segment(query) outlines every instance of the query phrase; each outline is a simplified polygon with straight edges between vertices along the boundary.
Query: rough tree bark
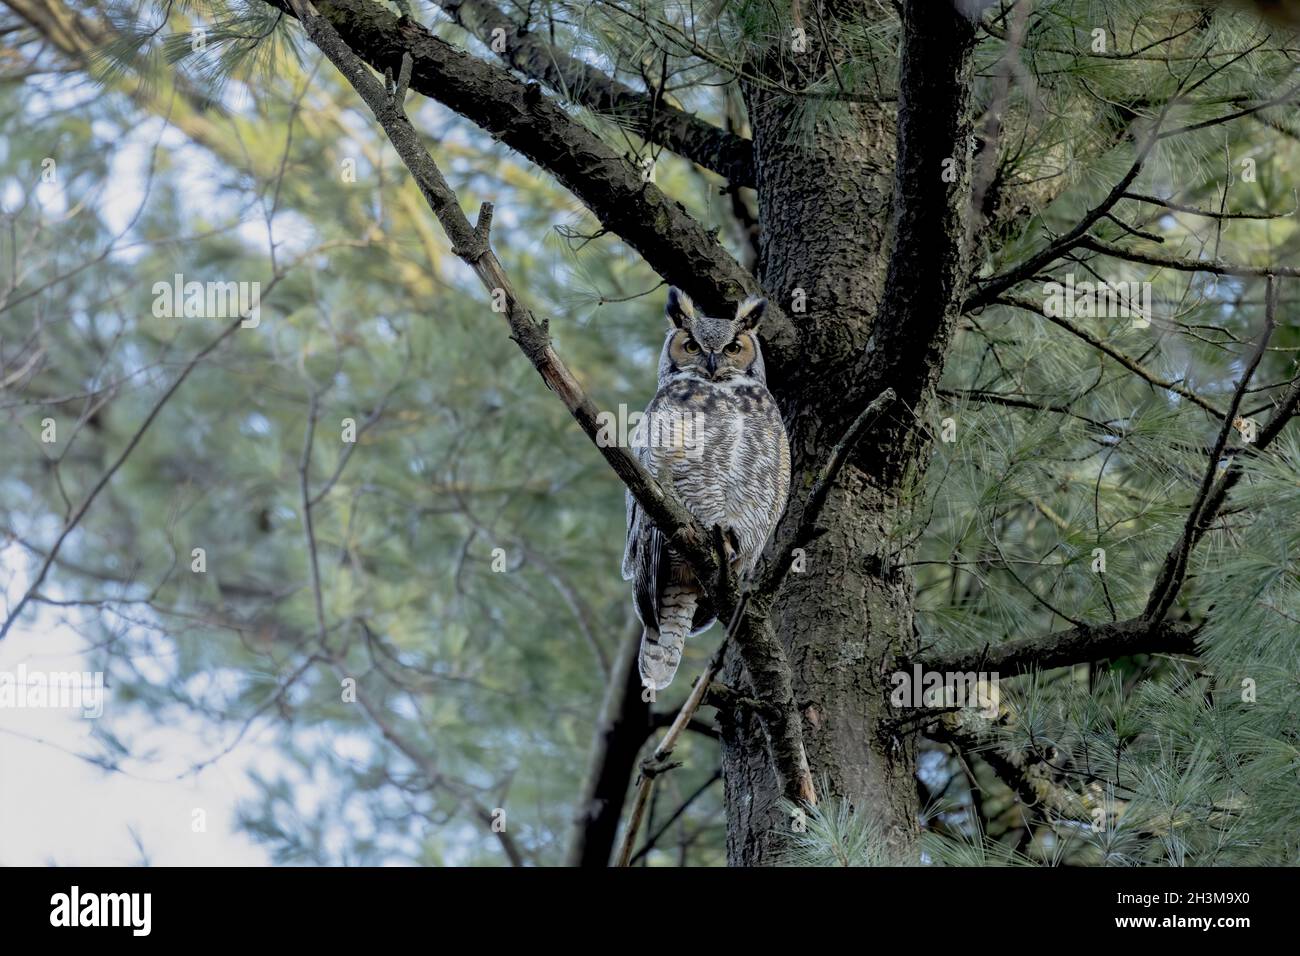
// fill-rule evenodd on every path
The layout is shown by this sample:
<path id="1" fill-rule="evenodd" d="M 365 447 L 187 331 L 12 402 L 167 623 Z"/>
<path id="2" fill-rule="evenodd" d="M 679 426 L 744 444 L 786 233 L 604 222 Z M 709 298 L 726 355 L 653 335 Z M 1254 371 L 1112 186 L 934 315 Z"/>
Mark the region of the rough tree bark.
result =
<path id="1" fill-rule="evenodd" d="M 790 432 L 795 490 L 805 486 L 861 400 L 892 386 L 902 399 L 888 428 L 878 430 L 842 477 L 821 515 L 822 534 L 807 550 L 803 572 L 790 575 L 776 603 L 777 630 L 791 665 L 808 758 L 822 798 L 834 797 L 871 816 L 901 856 L 911 855 L 918 832 L 914 742 L 881 732 L 893 662 L 915 650 L 911 577 L 900 570 L 894 530 L 908 498 L 903 482 L 915 476 L 925 438 L 911 416 L 922 416 L 939 372 L 966 264 L 958 238 L 967 200 L 970 63 L 976 33 L 972 22 L 943 3 L 907 3 L 897 106 L 846 102 L 809 132 L 800 128 L 799 105 L 751 86 L 746 90 L 754 137 L 761 234 L 760 276 L 766 290 L 779 298 L 799 327 L 803 360 L 777 391 Z M 777 862 L 792 821 L 780 798 L 758 722 L 752 713 L 722 713 L 729 861 L 743 866 Z M 731 654 L 724 680 L 743 685 L 746 676 L 738 654 Z"/>

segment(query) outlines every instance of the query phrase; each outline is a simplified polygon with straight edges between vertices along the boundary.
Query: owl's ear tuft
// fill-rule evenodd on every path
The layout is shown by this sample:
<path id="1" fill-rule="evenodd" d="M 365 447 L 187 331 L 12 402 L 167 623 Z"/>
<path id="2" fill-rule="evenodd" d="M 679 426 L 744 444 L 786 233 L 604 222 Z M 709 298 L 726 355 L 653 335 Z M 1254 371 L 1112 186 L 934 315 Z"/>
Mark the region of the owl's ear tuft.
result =
<path id="1" fill-rule="evenodd" d="M 738 305 L 735 321 L 741 328 L 752 331 L 756 329 L 766 311 L 768 303 L 765 298 L 749 297 Z"/>
<path id="2" fill-rule="evenodd" d="M 690 297 L 676 287 L 670 287 L 666 308 L 666 316 L 675 327 L 682 329 L 689 323 L 693 322 L 696 316 L 695 307 Z"/>

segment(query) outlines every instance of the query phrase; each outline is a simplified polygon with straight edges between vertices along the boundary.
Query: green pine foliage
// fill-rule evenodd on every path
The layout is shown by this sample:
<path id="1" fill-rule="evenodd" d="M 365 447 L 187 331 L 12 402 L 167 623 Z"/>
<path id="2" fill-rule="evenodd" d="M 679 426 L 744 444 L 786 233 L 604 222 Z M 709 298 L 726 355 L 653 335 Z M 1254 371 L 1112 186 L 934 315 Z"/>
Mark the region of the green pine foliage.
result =
<path id="1" fill-rule="evenodd" d="M 277 9 L 246 1 L 104 6 L 112 36 L 79 76 L 0 84 L 1 260 L 21 266 L 0 305 L 0 383 L 34 353 L 34 369 L 0 391 L 0 556 L 33 569 L 66 514 L 118 454 L 184 364 L 221 330 L 217 321 L 154 317 L 152 284 L 185 278 L 262 282 L 262 318 L 193 372 L 63 549 L 32 618 L 84 633 L 120 704 L 163 725 L 181 714 L 201 715 L 213 729 L 191 757 L 198 769 L 250 736 L 273 741 L 285 762 L 262 775 L 241 822 L 281 862 L 502 863 L 502 849 L 483 816 L 508 807 L 510 835 L 527 863 L 560 863 L 609 665 L 628 626 L 621 487 L 506 336 L 506 327 L 447 245 L 370 116 Z M 937 726 L 923 744 L 924 863 L 935 865 L 1250 865 L 1300 862 L 1300 521 L 1300 441 L 1292 429 L 1259 454 L 1234 430 L 1225 453 L 1245 474 L 1195 553 L 1172 617 L 1200 624 L 1198 658 L 1143 656 L 1007 679 L 996 719 L 958 715 L 958 728 L 981 743 L 960 757 Z M 1141 613 L 1163 558 L 1181 535 L 1219 426 L 1202 408 L 1030 310 L 997 303 L 963 318 L 928 426 L 937 437 L 896 545 L 913 553 L 922 646 L 954 651 Z M 1296 77 L 1287 40 L 1248 20 L 1169 0 L 1036 2 L 1019 53 L 1008 52 L 1006 17 L 980 45 L 976 101 L 1002 113 L 995 188 L 1031 204 L 1022 229 L 987 231 L 975 269 L 987 278 L 1026 260 L 1080 220 L 1125 173 L 1150 134 L 1164 132 L 1129 191 L 1213 211 L 1279 214 L 1274 218 L 1220 220 L 1125 199 L 1092 233 L 1115 245 L 1252 264 L 1296 263 L 1300 126 L 1287 108 L 1266 108 L 1230 124 L 1195 126 L 1280 95 Z M 663 295 L 658 277 L 547 178 L 443 109 L 412 99 L 410 107 L 469 211 L 485 198 L 497 203 L 496 243 L 511 274 L 602 408 L 640 410 L 652 391 Z M 722 125 L 728 87 L 746 81 L 743 55 L 797 28 L 789 4 L 552 3 L 533 6 L 534 28 L 633 86 L 665 83 L 672 101 Z M 1264 318 L 1265 280 L 1175 271 L 1090 255 L 1061 262 L 1015 291 L 1041 305 L 1047 280 L 1150 282 L 1154 314 L 1144 329 L 1125 316 L 1068 320 L 1154 378 L 1226 408 Z M 894 101 L 898 23 L 887 11 L 861 30 L 833 24 L 838 70 L 819 62 L 768 93 L 792 98 L 806 123 L 855 123 L 854 98 Z M 806 813 L 788 862 L 800 865 L 902 864 L 865 820 L 834 799 Z M 1300 352 L 1299 292 L 1282 283 L 1277 328 L 1242 411 L 1261 424 Z M 656 179 L 745 255 L 717 180 L 660 151 Z M 682 814 L 683 851 L 650 851 L 644 863 L 722 863 L 721 792 L 714 786 Z M 717 768 L 716 744 L 691 740 L 671 787 L 690 794 Z M 93 758 L 114 769 L 142 760 L 108 716 Z M 609 141 L 637 155 L 647 148 L 612 117 L 580 108 L 571 109 Z M 492 55 L 427 3 L 414 15 L 480 55 Z M 310 500 L 323 606 L 315 610 L 303 499 Z M 689 644 L 683 671 L 700 669 L 717 635 Z M 1005 103 L 995 103 L 1008 56 L 1016 65 Z M 44 417 L 59 422 L 56 446 L 38 440 Z M 45 157 L 57 159 L 58 184 L 39 185 Z M 1016 795 L 1017 779 L 1042 799 L 1032 806 Z M 201 546 L 207 572 L 189 570 Z"/>

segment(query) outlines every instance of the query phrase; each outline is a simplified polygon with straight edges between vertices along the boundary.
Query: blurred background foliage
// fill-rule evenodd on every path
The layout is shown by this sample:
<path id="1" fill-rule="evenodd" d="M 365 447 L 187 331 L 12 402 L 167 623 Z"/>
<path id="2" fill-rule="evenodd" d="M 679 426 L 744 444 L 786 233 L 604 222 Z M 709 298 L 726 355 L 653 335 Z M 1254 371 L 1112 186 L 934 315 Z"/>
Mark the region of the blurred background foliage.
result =
<path id="1" fill-rule="evenodd" d="M 212 6 L 78 4 L 106 32 L 79 52 L 9 11 L 0 88 L 0 563 L 11 607 L 70 513 L 124 448 L 184 365 L 222 330 L 218 319 L 155 318 L 153 285 L 173 278 L 262 283 L 262 316 L 198 364 L 69 538 L 39 594 L 42 607 L 79 632 L 115 690 L 92 756 L 107 767 L 148 758 L 112 719 L 119 707 L 165 723 L 197 713 L 210 729 L 188 755 L 201 769 L 255 734 L 285 757 L 240 821 L 281 863 L 561 863 L 609 674 L 629 633 L 621 487 L 519 353 L 368 115 L 327 64 L 286 42 L 296 31 L 262 4 L 220 5 L 230 19 L 219 63 L 183 53 L 191 25 L 218 22 Z M 1224 407 L 1263 318 L 1264 283 L 1092 259 L 1058 267 L 1055 278 L 1152 281 L 1156 311 L 1149 329 L 1122 317 L 1072 320 L 1148 373 L 1146 377 L 1026 309 L 994 305 L 964 320 L 944 376 L 935 433 L 951 418 L 955 440 L 938 440 L 898 546 L 914 547 L 923 646 L 953 650 L 1139 613 L 1202 477 L 1218 423 L 1163 381 Z M 958 715 L 926 741 L 920 779 L 932 863 L 1226 864 L 1295 862 L 1300 833 L 1298 440 L 1287 433 L 1267 454 L 1253 456 L 1227 512 L 1197 551 L 1176 615 L 1207 621 L 1200 660 L 1141 657 L 1006 681 L 994 725 Z M 1039 198 L 1021 228 L 984 239 L 982 272 L 1001 272 L 1074 224 L 1127 170 L 1134 148 L 1113 133 L 1194 82 L 1197 96 L 1162 119 L 1172 129 L 1278 93 L 1295 73 L 1296 41 L 1266 37 L 1254 21 L 1220 14 L 1148 57 L 1088 56 L 1092 28 L 1104 27 L 1115 51 L 1135 51 L 1169 33 L 1188 4 L 1041 2 L 1004 109 L 1001 170 Z M 640 410 L 653 392 L 664 292 L 656 275 L 547 177 L 437 105 L 413 98 L 409 110 L 469 211 L 493 200 L 498 253 L 601 408 Z M 1172 255 L 1295 265 L 1300 129 L 1286 107 L 1162 140 L 1132 190 L 1212 210 L 1279 216 L 1219 220 L 1126 201 L 1098 234 L 1120 243 L 1141 229 Z M 736 106 L 725 86 L 737 46 L 784 30 L 789 10 L 735 3 L 695 38 L 714 58 L 670 43 L 678 5 L 548 3 L 559 45 L 631 76 L 669 48 L 675 99 L 721 125 Z M 647 832 L 661 830 L 688 795 L 696 795 L 643 864 L 724 862 L 717 744 L 692 735 L 653 809 Z M 745 260 L 745 230 L 717 179 L 662 151 L 655 179 Z M 886 862 L 876 840 L 849 814 L 830 806 L 814 816 L 799 862 Z M 1300 349 L 1295 282 L 1283 282 L 1277 330 L 1245 409 L 1261 422 Z M 859 36 L 844 81 L 889 98 L 896 22 L 886 12 Z M 978 101 L 991 105 L 1007 45 L 992 35 L 982 42 Z M 607 117 L 579 111 L 609 141 L 644 150 Z M 483 48 L 422 3 L 419 17 L 480 54 Z M 690 644 L 684 669 L 699 671 L 717 631 Z M 834 103 L 809 98 L 809 123 L 833 115 Z M 652 19 L 640 35 L 626 28 L 638 10 Z M 57 442 L 39 440 L 44 418 L 57 422 Z M 654 707 L 674 712 L 687 682 Z M 321 583 L 319 616 L 311 580 L 314 549 Z M 191 571 L 193 548 L 205 549 L 206 571 Z"/>

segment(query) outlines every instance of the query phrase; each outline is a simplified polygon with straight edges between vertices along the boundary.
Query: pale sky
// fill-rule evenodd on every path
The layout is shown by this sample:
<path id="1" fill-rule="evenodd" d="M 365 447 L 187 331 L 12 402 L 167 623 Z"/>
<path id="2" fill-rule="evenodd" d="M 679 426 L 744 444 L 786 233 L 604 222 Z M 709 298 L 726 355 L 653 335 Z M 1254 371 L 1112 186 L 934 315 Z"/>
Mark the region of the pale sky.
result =
<path id="1" fill-rule="evenodd" d="M 106 772 L 75 755 L 99 752 L 90 739 L 95 721 L 70 710 L 0 707 L 0 865 L 122 865 L 142 862 L 132 829 L 153 865 L 257 865 L 270 863 L 267 851 L 234 829 L 235 802 L 255 795 L 245 773 L 251 765 L 268 772 L 282 762 L 275 750 L 252 735 L 230 753 L 194 776 L 177 778 L 211 750 L 198 748 L 204 728 L 200 719 L 156 729 L 143 719 L 118 712 L 108 687 L 102 720 L 115 731 L 147 742 L 157 761 L 124 760 L 124 772 Z M 0 672 L 15 673 L 21 663 L 30 672 L 82 671 L 86 666 L 82 639 L 68 627 L 58 624 L 49 606 L 31 604 L 0 646 Z M 18 545 L 0 549 L 0 582 L 6 582 L 0 609 L 8 610 L 27 582 Z M 206 810 L 206 832 L 193 832 L 194 809 Z"/>
<path id="2" fill-rule="evenodd" d="M 194 763 L 221 749 L 210 744 L 221 732 L 193 715 L 158 729 L 141 715 L 128 715 L 115 710 L 109 688 L 102 720 L 119 736 L 147 742 L 157 761 L 124 760 L 124 772 L 106 772 L 76 756 L 99 751 L 89 738 L 95 723 L 70 710 L 0 708 L 0 865 L 107 865 L 140 863 L 141 855 L 131 831 L 135 832 L 155 865 L 254 865 L 270 863 L 267 851 L 233 828 L 236 802 L 256 794 L 246 775 L 250 765 L 271 776 L 290 769 L 269 741 L 260 741 L 252 733 L 228 754 L 196 775 L 181 777 Z M 82 639 L 45 605 L 30 605 L 0 646 L 0 672 L 14 673 L 21 662 L 30 671 L 82 671 L 86 666 Z M 125 227 L 141 201 L 150 154 L 159 137 L 161 122 L 147 120 L 114 146 L 110 182 L 96 204 L 113 230 Z M 161 146 L 188 185 L 182 194 L 197 207 L 216 202 L 210 156 L 170 129 L 162 133 Z M 25 588 L 30 557 L 16 544 L 0 548 L 0 616 L 7 612 Z M 68 205 L 59 184 L 42 184 L 35 199 L 48 219 L 59 219 Z M 237 233 L 251 243 L 267 241 L 265 225 L 252 209 Z M 206 833 L 195 833 L 192 826 L 194 809 L 206 810 Z M 115 255 L 128 262 L 140 253 L 127 240 Z M 149 309 L 149 283 L 142 283 L 141 311 Z M 35 539 L 48 544 L 50 527 L 44 525 Z"/>

